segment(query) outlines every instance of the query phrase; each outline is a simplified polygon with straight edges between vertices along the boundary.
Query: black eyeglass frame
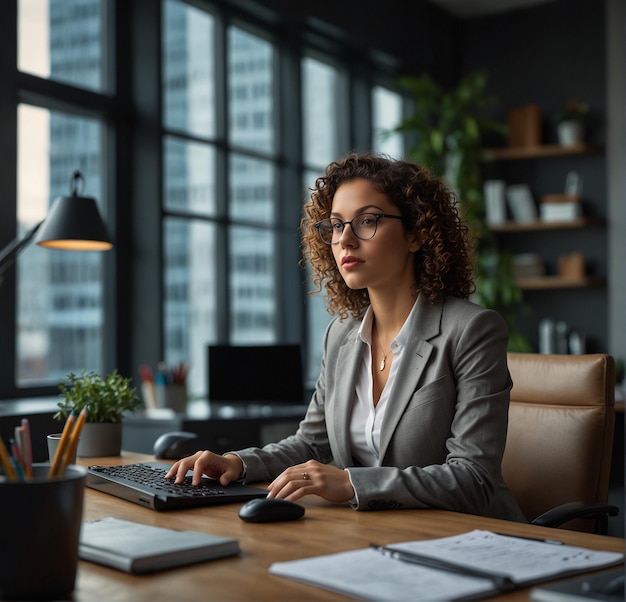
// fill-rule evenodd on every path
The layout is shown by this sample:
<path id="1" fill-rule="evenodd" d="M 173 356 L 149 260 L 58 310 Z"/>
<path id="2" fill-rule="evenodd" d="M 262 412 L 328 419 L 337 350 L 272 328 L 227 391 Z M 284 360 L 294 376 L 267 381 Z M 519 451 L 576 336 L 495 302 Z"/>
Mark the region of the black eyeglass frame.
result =
<path id="1" fill-rule="evenodd" d="M 353 233 L 359 240 L 370 240 L 376 235 L 379 219 L 384 218 L 390 218 L 402 220 L 402 216 L 380 213 L 374 213 L 366 212 L 356 216 L 351 220 L 347 221 L 343 221 L 338 218 L 327 218 L 316 223 L 314 225 L 318 232 L 321 241 L 329 245 L 338 244 L 338 240 L 334 242 L 324 240 L 321 230 L 322 230 L 324 222 L 330 222 L 332 226 L 332 220 L 341 223 L 342 227 L 341 234 L 343 234 L 346 225 L 350 224 Z M 374 231 L 371 236 L 364 238 L 357 233 L 352 226 L 352 222 L 360 217 L 369 215 L 375 217 L 375 226 Z M 332 228 L 325 228 L 328 230 L 334 229 Z"/>

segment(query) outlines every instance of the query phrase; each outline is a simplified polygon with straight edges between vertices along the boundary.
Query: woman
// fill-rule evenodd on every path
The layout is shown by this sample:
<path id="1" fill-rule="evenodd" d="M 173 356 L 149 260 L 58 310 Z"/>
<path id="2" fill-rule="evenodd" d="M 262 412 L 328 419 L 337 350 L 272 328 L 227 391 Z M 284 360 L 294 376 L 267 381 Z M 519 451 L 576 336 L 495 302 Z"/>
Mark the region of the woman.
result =
<path id="1" fill-rule="evenodd" d="M 176 463 L 167 475 L 181 481 L 186 471 L 193 468 L 195 484 L 203 473 L 226 484 L 235 480 L 270 481 L 268 496 L 293 501 L 312 493 L 332 502 L 349 503 L 356 509 L 437 508 L 515 520 L 525 520 L 502 479 L 500 466 L 505 443 L 511 382 L 506 365 L 507 326 L 498 314 L 467 301 L 473 289 L 471 252 L 467 228 L 459 216 L 452 193 L 424 167 L 369 154 L 351 154 L 327 167 L 325 175 L 317 180 L 301 226 L 305 257 L 311 262 L 315 284 L 327 289 L 329 313 L 337 315 L 326 330 L 321 372 L 305 418 L 294 435 L 262 448 L 250 448 L 220 456 L 204 450 Z"/>

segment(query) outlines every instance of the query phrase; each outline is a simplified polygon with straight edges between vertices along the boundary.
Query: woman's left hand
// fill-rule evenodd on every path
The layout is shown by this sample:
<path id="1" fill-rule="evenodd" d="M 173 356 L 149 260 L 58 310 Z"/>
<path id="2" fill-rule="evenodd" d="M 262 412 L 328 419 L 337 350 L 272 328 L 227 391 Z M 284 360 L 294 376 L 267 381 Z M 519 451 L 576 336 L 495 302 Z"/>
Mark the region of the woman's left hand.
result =
<path id="1" fill-rule="evenodd" d="M 271 482 L 268 487 L 269 491 L 268 498 L 274 498 L 285 499 L 289 501 L 295 501 L 306 495 L 315 494 L 328 501 L 337 503 L 348 502 L 354 497 L 355 493 L 347 471 L 320 463 L 314 460 L 310 460 L 305 463 L 293 466 L 287 469 Z"/>

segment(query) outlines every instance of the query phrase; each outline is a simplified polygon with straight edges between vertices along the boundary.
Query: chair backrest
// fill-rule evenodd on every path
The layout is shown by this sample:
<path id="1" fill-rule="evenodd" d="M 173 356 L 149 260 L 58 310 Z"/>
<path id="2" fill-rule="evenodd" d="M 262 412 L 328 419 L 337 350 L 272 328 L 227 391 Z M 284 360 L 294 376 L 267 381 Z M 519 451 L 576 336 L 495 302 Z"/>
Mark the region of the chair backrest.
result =
<path id="1" fill-rule="evenodd" d="M 502 467 L 504 479 L 528 520 L 532 520 L 544 512 L 564 503 L 573 502 L 605 503 L 607 499 L 615 419 L 614 399 L 615 367 L 613 357 L 604 354 L 558 355 L 523 353 L 508 353 L 508 366 L 513 382 L 509 415 L 509 427 Z M 582 520 L 564 527 L 580 530 L 591 530 Z"/>

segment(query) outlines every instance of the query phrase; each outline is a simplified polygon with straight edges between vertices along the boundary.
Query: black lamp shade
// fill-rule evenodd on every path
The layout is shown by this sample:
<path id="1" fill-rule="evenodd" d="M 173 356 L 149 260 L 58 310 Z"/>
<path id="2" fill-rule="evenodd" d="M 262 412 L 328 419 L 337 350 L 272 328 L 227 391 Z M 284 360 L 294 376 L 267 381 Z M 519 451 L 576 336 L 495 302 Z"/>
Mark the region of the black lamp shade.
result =
<path id="1" fill-rule="evenodd" d="M 109 250 L 113 246 L 97 207 L 95 199 L 87 197 L 82 197 L 74 194 L 70 196 L 62 196 L 55 199 L 47 216 L 37 233 L 35 241 L 38 245 L 51 248 L 73 250 L 94 250 L 98 251 Z"/>

